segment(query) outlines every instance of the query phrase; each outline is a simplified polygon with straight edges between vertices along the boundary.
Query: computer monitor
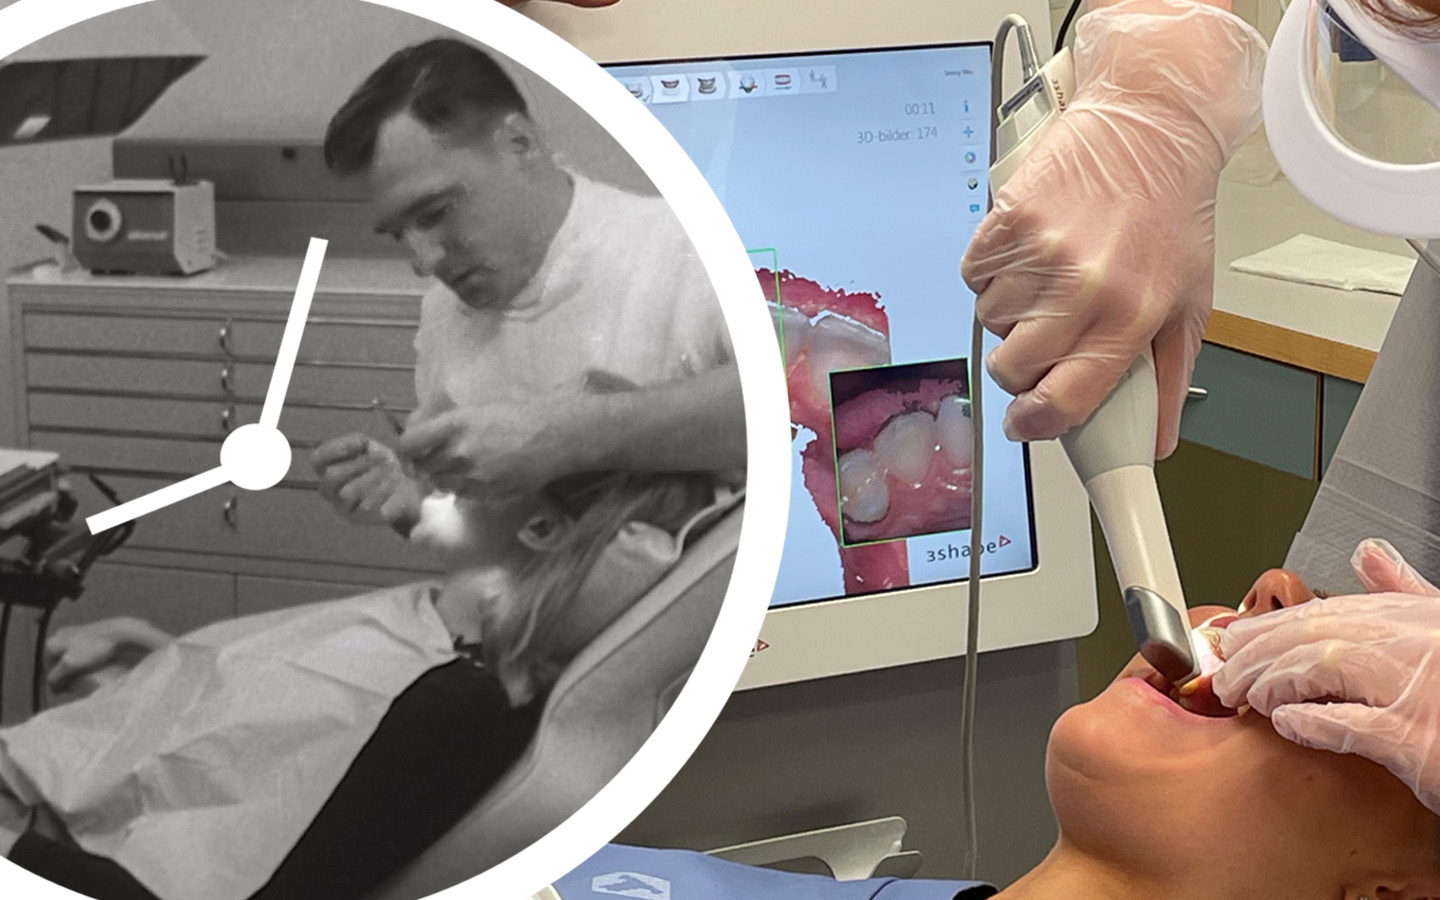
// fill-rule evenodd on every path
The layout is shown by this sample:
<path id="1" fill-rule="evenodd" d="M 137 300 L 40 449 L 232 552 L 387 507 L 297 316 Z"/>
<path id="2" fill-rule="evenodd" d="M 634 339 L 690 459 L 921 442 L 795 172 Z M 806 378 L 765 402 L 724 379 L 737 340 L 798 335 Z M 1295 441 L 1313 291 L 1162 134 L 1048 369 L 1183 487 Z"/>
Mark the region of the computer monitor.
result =
<path id="1" fill-rule="evenodd" d="M 790 517 L 771 609 L 741 685 L 752 687 L 958 655 L 965 647 L 971 475 L 969 354 L 974 298 L 959 275 L 959 258 L 988 208 L 991 46 L 987 41 L 778 55 L 750 55 L 614 64 L 607 68 L 673 135 L 709 181 L 748 248 L 785 352 L 794 437 Z M 1097 613 L 1086 497 L 1057 445 L 1008 442 L 999 427 L 1008 397 L 986 377 L 983 385 L 985 440 L 981 648 L 992 649 L 1074 637 L 1094 628 Z"/>

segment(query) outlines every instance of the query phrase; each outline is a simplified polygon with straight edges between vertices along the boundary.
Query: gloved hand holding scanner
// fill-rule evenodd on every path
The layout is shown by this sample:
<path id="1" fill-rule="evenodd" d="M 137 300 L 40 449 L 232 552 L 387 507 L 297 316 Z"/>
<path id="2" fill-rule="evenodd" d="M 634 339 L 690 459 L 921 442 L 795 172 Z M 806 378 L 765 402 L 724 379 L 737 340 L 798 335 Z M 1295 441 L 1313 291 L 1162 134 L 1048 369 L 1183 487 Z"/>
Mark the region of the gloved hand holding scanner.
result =
<path id="1" fill-rule="evenodd" d="M 977 295 L 975 312 L 984 326 L 1005 340 L 987 357 L 988 370 L 998 385 L 1016 397 L 1005 414 L 1005 433 L 1013 440 L 1053 439 L 1088 418 L 1144 349 L 1153 349 L 1158 387 L 1157 457 L 1169 456 L 1178 441 L 1178 418 L 1212 301 L 1214 204 L 1219 173 L 1232 153 L 1258 125 L 1264 42 L 1256 31 L 1226 10 L 1192 0 L 1124 0 L 1092 11 L 1078 21 L 1074 50 L 1075 90 L 1064 113 L 995 195 L 993 208 L 977 230 L 962 264 L 962 275 Z"/>
<path id="2" fill-rule="evenodd" d="M 996 208 L 979 230 L 964 263 L 966 279 L 977 289 L 976 318 L 1007 340 L 988 357 L 989 370 L 1003 389 L 1019 395 L 1006 416 L 1006 435 L 1027 439 L 1059 436 L 1088 493 L 1109 546 L 1137 646 L 1144 658 L 1172 683 L 1183 684 L 1200 675 L 1205 646 L 1192 635 L 1153 471 L 1157 449 L 1173 450 L 1173 421 L 1166 421 L 1176 382 L 1182 403 L 1204 318 L 1187 348 L 1179 382 L 1174 371 L 1157 369 L 1149 338 L 1116 346 L 1098 357 L 1085 348 L 1086 335 L 1067 333 L 1086 319 L 1153 305 L 1155 284 L 1128 281 L 1135 274 L 1113 250 L 1094 246 L 1095 219 L 1071 219 L 1073 202 L 1088 206 L 1096 185 L 1133 197 L 1131 186 L 1095 177 L 1140 161 L 1131 147 L 1127 163 L 1098 156 L 1072 157 L 1070 142 L 1090 140 L 1087 130 L 1123 136 L 1124 80 L 1139 61 L 1125 58 L 1138 35 L 1110 35 L 1105 28 L 1136 29 L 1142 22 L 1096 23 L 1081 28 L 1074 66 L 1066 49 L 1040 67 L 1027 26 L 1012 16 L 996 42 L 1002 46 L 1010 26 L 1018 26 L 1025 83 L 1017 94 L 996 107 L 996 164 L 991 173 Z M 1150 26 L 1164 28 L 1167 16 L 1189 12 L 1176 6 L 1182 0 L 1126 0 L 1111 14 L 1157 18 Z M 1210 134 L 1207 160 L 1217 172 L 1233 148 L 1252 128 L 1258 97 L 1252 96 L 1236 139 L 1219 144 Z M 1257 95 L 1262 44 L 1256 36 L 1237 45 L 1248 63 L 1242 88 Z M 1071 357 L 1044 376 L 1036 366 L 1062 344 Z M 1053 268 L 1056 251 L 1087 261 L 1071 271 Z M 1028 346 L 1047 355 L 1021 361 L 1022 378 L 1007 365 Z M 1043 223 L 1034 246 L 1026 245 L 1025 228 Z M 1060 389 L 1050 409 L 1042 409 L 1045 390 Z M 1211 280 L 1206 267 L 1202 287 L 1207 314 Z M 1213 213 L 1214 179 L 1209 180 L 1207 215 Z M 1027 194 L 1037 182 L 1046 184 L 1045 197 Z M 1169 347 L 1160 362 L 1175 364 Z M 1212 11 L 1196 13 L 1202 18 L 1225 15 Z M 1022 312 L 1014 303 L 1033 304 Z"/>

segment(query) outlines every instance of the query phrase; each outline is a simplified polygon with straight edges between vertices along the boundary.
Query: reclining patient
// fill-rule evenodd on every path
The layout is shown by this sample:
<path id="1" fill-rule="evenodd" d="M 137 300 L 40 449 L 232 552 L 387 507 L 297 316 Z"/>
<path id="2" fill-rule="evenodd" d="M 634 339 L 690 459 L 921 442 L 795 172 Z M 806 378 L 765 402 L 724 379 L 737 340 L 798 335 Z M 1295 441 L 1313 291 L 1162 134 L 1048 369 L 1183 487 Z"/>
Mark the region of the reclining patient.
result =
<path id="1" fill-rule="evenodd" d="M 89 695 L 0 733 L 0 852 L 27 869 L 98 900 L 242 900 L 248 898 L 355 899 L 409 863 L 458 822 L 518 758 L 532 737 L 546 694 L 568 662 L 661 576 L 672 560 L 669 553 L 637 554 L 637 542 L 675 542 L 715 485 L 708 475 L 622 475 L 590 480 L 583 492 L 568 494 L 572 515 L 552 516 L 545 542 L 508 568 L 491 565 L 452 576 L 443 586 L 422 584 L 218 623 L 176 639 L 134 619 L 110 620 L 56 634 L 53 644 L 63 649 L 51 679 L 71 683 L 144 657 L 134 669 Z"/>
<path id="2" fill-rule="evenodd" d="M 1047 752 L 1046 785 L 1061 830 L 1057 845 L 1037 867 L 994 897 L 999 900 L 1432 900 L 1440 896 L 1440 822 L 1401 781 L 1379 765 L 1361 757 L 1304 748 L 1279 736 L 1266 718 L 1252 711 L 1208 717 L 1185 708 L 1221 713 L 1205 682 L 1185 696 L 1136 657 L 1098 698 L 1067 710 L 1053 727 Z M 859 884 L 744 867 L 689 852 L 609 847 L 554 885 L 563 900 L 586 898 L 592 880 L 619 871 L 672 883 L 673 896 L 725 900 L 978 900 L 994 891 L 954 882 L 876 880 Z M 1259 579 L 1241 607 L 1246 618 L 1307 601 L 1314 596 L 1293 574 L 1273 569 Z M 1212 607 L 1191 610 L 1193 625 L 1221 615 L 1214 623 L 1222 627 L 1235 611 Z"/>

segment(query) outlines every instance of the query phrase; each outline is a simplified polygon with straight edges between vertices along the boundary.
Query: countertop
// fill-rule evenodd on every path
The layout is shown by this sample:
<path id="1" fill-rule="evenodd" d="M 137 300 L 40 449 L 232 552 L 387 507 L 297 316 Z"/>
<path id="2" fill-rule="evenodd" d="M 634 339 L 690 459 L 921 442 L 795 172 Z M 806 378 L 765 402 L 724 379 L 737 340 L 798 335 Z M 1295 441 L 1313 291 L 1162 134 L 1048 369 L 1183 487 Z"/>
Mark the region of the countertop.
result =
<path id="1" fill-rule="evenodd" d="M 1351 291 L 1293 283 L 1229 270 L 1231 261 L 1266 249 L 1302 233 L 1359 247 L 1390 252 L 1414 259 L 1414 251 L 1401 239 L 1373 235 L 1347 226 L 1315 208 L 1282 176 L 1262 187 L 1238 182 L 1227 172 L 1218 189 L 1216 219 L 1216 258 L 1214 310 L 1205 337 L 1208 342 L 1357 382 L 1365 381 L 1400 299 L 1396 296 L 1366 291 Z"/>

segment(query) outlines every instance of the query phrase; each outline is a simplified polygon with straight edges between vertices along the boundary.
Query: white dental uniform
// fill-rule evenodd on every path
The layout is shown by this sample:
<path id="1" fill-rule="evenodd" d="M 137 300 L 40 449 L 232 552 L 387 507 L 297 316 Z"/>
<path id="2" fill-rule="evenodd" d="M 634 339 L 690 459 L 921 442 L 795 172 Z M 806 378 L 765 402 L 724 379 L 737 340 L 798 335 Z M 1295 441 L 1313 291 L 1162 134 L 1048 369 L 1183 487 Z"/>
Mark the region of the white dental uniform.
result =
<path id="1" fill-rule="evenodd" d="M 687 378 L 729 362 L 733 357 L 720 305 L 704 269 L 679 222 L 664 199 L 637 195 L 571 173 L 575 188 L 570 209 L 537 274 L 510 306 L 499 310 L 476 310 L 466 306 L 447 288 L 439 284 L 425 296 L 416 341 L 416 390 L 421 409 L 458 404 L 500 397 L 533 399 L 557 392 L 583 390 L 586 374 L 596 369 L 645 387 Z"/>
<path id="2" fill-rule="evenodd" d="M 506 308 L 480 311 L 464 305 L 446 286 L 437 284 L 424 298 L 416 340 L 416 390 L 421 410 L 436 410 L 499 399 L 543 403 L 548 395 L 585 392 L 587 376 L 598 371 L 644 388 L 685 379 L 732 361 L 733 353 L 719 301 L 689 238 L 664 199 L 633 194 L 570 172 L 574 187 L 571 206 L 535 277 Z M 547 516 L 553 511 L 539 498 L 499 508 L 458 501 L 464 525 L 465 566 L 514 563 L 515 537 L 535 515 Z"/>

